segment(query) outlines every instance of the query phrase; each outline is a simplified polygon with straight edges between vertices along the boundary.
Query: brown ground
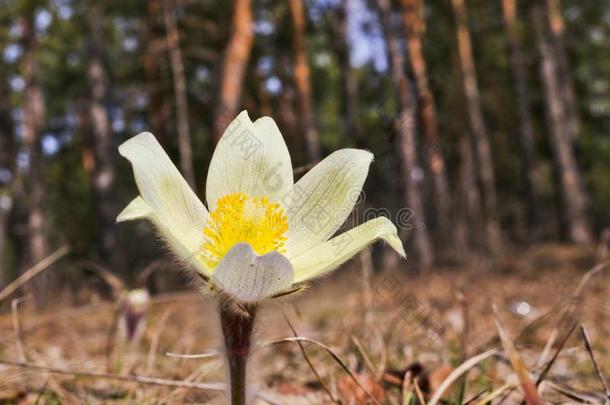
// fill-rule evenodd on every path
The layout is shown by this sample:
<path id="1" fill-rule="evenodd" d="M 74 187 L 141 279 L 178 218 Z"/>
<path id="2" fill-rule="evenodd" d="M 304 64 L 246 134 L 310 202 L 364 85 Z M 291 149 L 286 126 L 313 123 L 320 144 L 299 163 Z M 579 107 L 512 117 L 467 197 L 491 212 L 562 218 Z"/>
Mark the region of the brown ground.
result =
<path id="1" fill-rule="evenodd" d="M 408 271 L 389 271 L 375 276 L 371 284 L 372 306 L 365 317 L 362 279 L 355 259 L 350 266 L 321 281 L 298 297 L 269 304 L 260 315 L 256 341 L 262 347 L 256 350 L 253 361 L 253 378 L 261 403 L 292 404 L 331 404 L 330 395 L 325 391 L 295 342 L 283 342 L 271 346 L 267 343 L 293 335 L 283 315 L 291 321 L 298 334 L 328 346 L 379 403 L 401 404 L 418 395 L 413 383 L 401 386 L 407 367 L 416 375 L 417 386 L 428 399 L 447 375 L 465 359 L 495 347 L 502 352 L 473 366 L 464 382 L 459 379 L 445 395 L 446 401 L 459 402 L 460 388 L 464 386 L 463 403 L 480 394 L 478 401 L 495 389 L 505 387 L 492 403 L 518 403 L 523 397 L 521 389 L 504 386 L 518 381 L 500 342 L 491 304 L 496 304 L 501 321 L 505 325 L 534 381 L 543 367 L 535 366 L 550 336 L 556 333 L 555 343 L 542 363 L 546 365 L 552 356 L 561 349 L 539 390 L 548 403 L 572 403 L 581 400 L 600 401 L 604 392 L 577 327 L 562 347 L 561 341 L 576 322 L 584 324 L 590 334 L 594 353 L 600 367 L 610 373 L 610 309 L 607 298 L 610 292 L 610 270 L 599 272 L 587 282 L 578 298 L 572 293 L 595 261 L 592 251 L 560 246 L 543 246 L 515 253 L 496 264 L 478 262 L 466 269 L 440 269 L 432 275 L 412 276 Z M 143 376 L 198 383 L 221 382 L 224 377 L 222 358 L 213 353 L 219 348 L 213 299 L 190 292 L 154 296 L 146 314 L 146 325 L 139 340 L 127 343 L 120 330 L 113 334 L 115 303 L 103 302 L 71 308 L 61 308 L 40 314 L 21 309 L 14 318 L 10 310 L 0 314 L 0 360 L 77 372 Z M 55 374 L 29 367 L 0 364 L 0 403 L 173 403 L 223 403 L 220 393 L 199 388 L 150 385 L 95 376 Z M 309 360 L 332 396 L 346 404 L 366 403 L 366 396 L 330 354 L 314 343 L 303 342 Z M 171 356 L 165 353 L 211 353 L 207 358 L 190 359 Z M 16 319 L 20 329 L 19 340 L 15 332 Z"/>

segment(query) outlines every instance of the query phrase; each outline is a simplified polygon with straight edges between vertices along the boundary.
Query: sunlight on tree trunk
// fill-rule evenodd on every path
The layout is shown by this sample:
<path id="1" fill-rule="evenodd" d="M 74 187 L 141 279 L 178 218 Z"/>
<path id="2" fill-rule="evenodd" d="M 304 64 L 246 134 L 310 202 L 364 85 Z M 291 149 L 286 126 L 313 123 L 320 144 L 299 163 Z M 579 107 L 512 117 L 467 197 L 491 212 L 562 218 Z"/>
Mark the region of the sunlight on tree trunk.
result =
<path id="1" fill-rule="evenodd" d="M 467 26 L 467 17 L 464 0 L 451 0 L 454 11 L 456 24 L 457 44 L 467 108 L 474 138 L 480 180 L 482 185 L 485 217 L 487 230 L 488 246 L 492 253 L 497 254 L 502 250 L 502 244 L 500 228 L 497 217 L 497 199 L 495 181 L 495 172 L 488 132 L 483 118 L 470 35 Z"/>
<path id="2" fill-rule="evenodd" d="M 243 81 L 251 51 L 254 36 L 251 0 L 235 0 L 232 24 L 232 35 L 226 48 L 222 65 L 219 101 L 215 116 L 213 144 L 216 144 L 231 121 L 237 115 L 240 104 Z"/>
<path id="3" fill-rule="evenodd" d="M 536 30 L 537 41 L 540 54 L 540 73 L 545 94 L 545 101 L 549 127 L 550 141 L 556 164 L 564 208 L 565 221 L 567 225 L 570 240 L 576 243 L 587 244 L 592 242 L 592 233 L 587 214 L 587 198 L 570 142 L 568 119 L 566 115 L 566 108 L 563 102 L 559 67 L 553 51 L 552 44 L 544 27 L 544 11 L 537 6 L 532 9 L 532 16 Z"/>
<path id="4" fill-rule="evenodd" d="M 397 126 L 399 141 L 399 151 L 402 161 L 404 186 L 406 194 L 405 198 L 406 206 L 413 210 L 412 227 L 411 232 L 414 236 L 416 249 L 418 253 L 421 266 L 426 269 L 433 265 L 434 255 L 426 224 L 421 195 L 414 174 L 417 168 L 417 151 L 415 135 L 415 107 L 409 83 L 405 74 L 405 65 L 399 42 L 391 23 L 391 5 L 389 0 L 377 0 L 383 31 L 386 41 L 390 68 L 399 107 Z"/>
<path id="5" fill-rule="evenodd" d="M 531 224 L 539 225 L 543 211 L 540 205 L 543 194 L 543 180 L 535 145 L 535 134 L 532 120 L 531 107 L 527 85 L 527 77 L 517 23 L 517 7 L 516 0 L 502 0 L 504 23 L 509 49 L 509 60 L 514 81 L 514 88 L 516 100 L 516 105 L 519 121 L 519 128 L 528 190 L 529 206 L 529 219 Z"/>
<path id="6" fill-rule="evenodd" d="M 569 126 L 569 134 L 571 142 L 577 142 L 580 129 L 576 99 L 573 83 L 571 76 L 569 61 L 565 47 L 564 34 L 565 26 L 561 9 L 560 0 L 546 0 L 546 5 L 551 44 L 556 55 L 556 60 L 559 77 L 559 83 L 561 90 L 561 94 L 564 101 L 566 118 Z"/>
<path id="7" fill-rule="evenodd" d="M 424 57 L 422 41 L 425 31 L 425 23 L 423 19 L 423 0 L 401 0 L 403 22 L 407 35 L 407 48 L 419 98 L 419 110 L 425 138 L 424 147 L 426 155 L 426 162 L 433 181 L 435 216 L 437 226 L 436 233 L 440 238 L 445 251 L 451 250 L 452 239 L 451 234 L 449 189 L 444 159 L 440 142 L 434 97 L 429 87 L 426 61 Z"/>
<path id="8" fill-rule="evenodd" d="M 175 6 L 172 0 L 163 0 L 163 12 L 166 31 L 166 37 L 171 69 L 173 74 L 173 81 L 176 111 L 176 115 L 178 139 L 178 147 L 180 155 L 180 167 L 185 178 L 190 186 L 195 190 L 197 189 L 193 165 L 191 138 L 189 123 L 187 89 L 186 81 L 180 46 L 180 39 L 175 14 Z"/>
<path id="9" fill-rule="evenodd" d="M 321 156 L 318 132 L 316 128 L 313 107 L 309 61 L 305 32 L 305 14 L 303 8 L 303 3 L 299 0 L 289 0 L 293 26 L 294 75 L 298 94 L 298 102 L 301 124 L 302 124 L 306 147 L 310 163 L 319 161 Z"/>

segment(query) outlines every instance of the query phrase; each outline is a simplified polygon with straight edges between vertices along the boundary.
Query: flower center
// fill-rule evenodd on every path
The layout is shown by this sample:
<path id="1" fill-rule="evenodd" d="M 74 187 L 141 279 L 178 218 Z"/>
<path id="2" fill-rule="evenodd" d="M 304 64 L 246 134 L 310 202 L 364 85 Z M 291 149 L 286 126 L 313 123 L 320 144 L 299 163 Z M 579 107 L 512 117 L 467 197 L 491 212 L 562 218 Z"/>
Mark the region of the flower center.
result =
<path id="1" fill-rule="evenodd" d="M 217 208 L 211 212 L 208 224 L 203 230 L 206 240 L 203 244 L 203 250 L 200 256 L 206 265 L 213 270 L 236 243 L 248 243 L 258 255 L 263 255 L 275 251 L 285 253 L 284 245 L 286 240 L 284 235 L 288 229 L 288 219 L 283 210 L 278 203 L 271 202 L 267 197 L 252 197 L 245 193 L 240 192 L 229 194 L 217 200 Z"/>

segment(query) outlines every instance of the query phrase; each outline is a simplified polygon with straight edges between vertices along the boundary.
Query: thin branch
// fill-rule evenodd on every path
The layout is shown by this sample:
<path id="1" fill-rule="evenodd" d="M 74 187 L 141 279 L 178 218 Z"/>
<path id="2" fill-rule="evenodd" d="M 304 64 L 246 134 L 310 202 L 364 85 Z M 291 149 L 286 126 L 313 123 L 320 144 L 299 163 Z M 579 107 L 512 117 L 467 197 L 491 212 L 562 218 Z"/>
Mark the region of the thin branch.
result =
<path id="1" fill-rule="evenodd" d="M 275 345 L 290 342 L 303 342 L 310 343 L 316 345 L 320 347 L 330 354 L 333 359 L 339 364 L 355 383 L 367 396 L 375 405 L 380 405 L 378 401 L 367 391 L 357 378 L 352 372 L 346 364 L 331 348 L 320 342 L 304 337 L 298 337 L 290 337 L 282 339 L 269 342 L 264 345 L 264 347 L 274 346 Z"/>
<path id="2" fill-rule="evenodd" d="M 491 349 L 479 354 L 474 356 L 464 362 L 451 373 L 442 383 L 436 391 L 431 399 L 428 403 L 428 405 L 434 405 L 438 403 L 441 399 L 444 393 L 449 387 L 454 382 L 459 378 L 466 372 L 484 360 L 494 355 L 498 354 L 498 349 Z"/>
<path id="3" fill-rule="evenodd" d="M 0 364 L 20 368 L 56 374 L 66 375 L 75 377 L 108 379 L 121 381 L 134 382 L 141 384 L 182 388 L 188 388 L 207 391 L 225 392 L 225 384 L 221 383 L 199 383 L 175 380 L 164 379 L 135 375 L 121 375 L 108 373 L 104 373 L 77 371 L 42 366 L 31 364 L 24 362 L 18 362 L 0 359 Z"/>
<path id="4" fill-rule="evenodd" d="M 70 252 L 70 246 L 64 246 L 56 251 L 27 270 L 19 277 L 0 291 L 0 302 L 7 298 L 23 285 L 50 266 L 58 260 Z"/>
<path id="5" fill-rule="evenodd" d="M 20 361 L 26 361 L 25 353 L 21 335 L 21 330 L 18 311 L 18 305 L 28 297 L 24 297 L 20 298 L 12 299 L 11 303 L 12 321 L 15 335 L 17 352 Z"/>
<path id="6" fill-rule="evenodd" d="M 575 308 L 579 302 L 579 298 L 584 288 L 593 277 L 604 270 L 610 267 L 610 260 L 605 261 L 605 262 L 598 264 L 586 272 L 584 276 L 582 277 L 572 295 L 570 300 L 564 309 L 557 323 L 555 328 L 551 333 L 543 351 L 538 360 L 536 365 L 540 366 L 545 360 L 558 335 L 558 331 L 562 325 L 574 312 Z"/>
<path id="7" fill-rule="evenodd" d="M 606 381 L 605 377 L 601 368 L 596 360 L 594 353 L 592 349 L 589 336 L 587 330 L 584 325 L 581 324 L 580 328 L 582 336 L 584 341 L 585 347 L 593 364 L 598 378 L 603 387 L 606 398 L 610 400 L 610 391 Z"/>
<path id="8" fill-rule="evenodd" d="M 559 345 L 553 356 L 549 361 L 543 370 L 540 374 L 535 383 L 535 385 L 537 388 L 544 379 L 560 353 L 565 345 L 565 344 L 575 329 L 576 329 L 577 323 L 574 323 L 572 327 L 562 340 Z"/>
<path id="9" fill-rule="evenodd" d="M 323 389 L 329 397 L 333 403 L 339 403 L 334 397 L 332 393 L 318 372 L 309 358 L 304 347 L 302 342 L 298 341 L 299 348 L 310 369 L 311 369 L 319 383 L 320 383 Z M 286 321 L 294 336 L 294 337 L 298 337 L 296 330 L 290 321 L 285 313 L 283 313 L 285 321 Z"/>

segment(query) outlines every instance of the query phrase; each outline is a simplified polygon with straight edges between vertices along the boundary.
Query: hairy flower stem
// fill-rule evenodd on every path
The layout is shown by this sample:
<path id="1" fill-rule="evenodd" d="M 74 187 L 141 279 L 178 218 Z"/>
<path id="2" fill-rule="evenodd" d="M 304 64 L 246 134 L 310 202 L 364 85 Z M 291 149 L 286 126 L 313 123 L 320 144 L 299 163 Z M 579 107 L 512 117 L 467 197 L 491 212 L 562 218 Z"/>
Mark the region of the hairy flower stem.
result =
<path id="1" fill-rule="evenodd" d="M 219 303 L 220 321 L 224 340 L 229 378 L 229 396 L 231 405 L 244 405 L 248 403 L 247 382 L 247 362 L 251 347 L 251 339 L 255 320 L 256 310 L 256 305 L 238 305 L 230 299 L 226 298 L 221 298 Z"/>

